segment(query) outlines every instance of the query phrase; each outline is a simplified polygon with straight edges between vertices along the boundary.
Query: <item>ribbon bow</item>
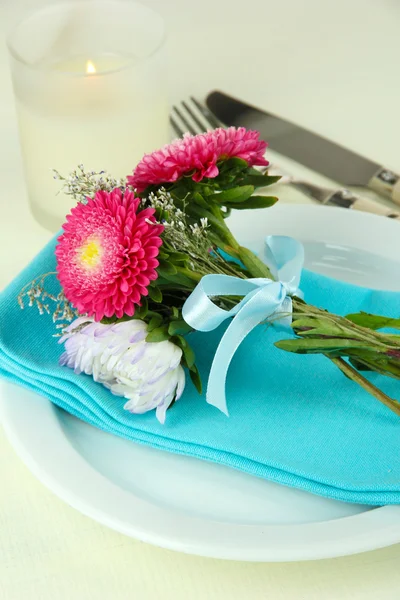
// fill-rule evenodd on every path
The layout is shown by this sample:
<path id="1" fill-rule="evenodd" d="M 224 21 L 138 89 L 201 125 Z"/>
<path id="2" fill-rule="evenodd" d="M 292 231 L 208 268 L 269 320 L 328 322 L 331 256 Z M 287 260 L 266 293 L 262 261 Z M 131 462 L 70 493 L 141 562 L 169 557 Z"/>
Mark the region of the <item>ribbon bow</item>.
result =
<path id="1" fill-rule="evenodd" d="M 225 385 L 229 365 L 237 349 L 246 336 L 259 324 L 274 315 L 274 321 L 288 328 L 292 319 L 292 295 L 302 296 L 298 287 L 304 260 L 304 250 L 301 243 L 292 238 L 284 236 L 268 236 L 265 241 L 264 249 L 260 257 L 269 267 L 276 280 L 265 278 L 241 279 L 233 276 L 213 274 L 204 276 L 185 302 L 182 311 L 183 318 L 193 329 L 206 332 L 216 329 L 226 319 L 234 317 L 224 334 L 215 353 L 209 376 L 206 399 L 208 403 L 215 406 L 228 415 L 225 392 Z M 242 300 L 229 311 L 215 305 L 211 299 L 217 296 L 243 296 Z"/>

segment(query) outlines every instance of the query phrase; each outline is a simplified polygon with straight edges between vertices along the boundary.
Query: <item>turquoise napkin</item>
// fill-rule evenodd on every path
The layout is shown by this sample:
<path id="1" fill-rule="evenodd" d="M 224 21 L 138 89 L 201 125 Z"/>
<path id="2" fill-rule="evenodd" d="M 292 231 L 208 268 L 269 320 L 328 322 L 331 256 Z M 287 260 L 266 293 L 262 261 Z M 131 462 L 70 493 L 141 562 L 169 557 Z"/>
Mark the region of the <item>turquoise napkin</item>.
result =
<path id="1" fill-rule="evenodd" d="M 0 376 L 38 393 L 79 418 L 108 432 L 157 448 L 223 464 L 256 476 L 339 500 L 376 505 L 400 503 L 400 419 L 339 372 L 327 359 L 319 356 L 295 356 L 276 349 L 272 343 L 286 335 L 272 328 L 258 327 L 244 340 L 233 360 L 228 376 L 227 395 L 230 417 L 225 416 L 199 396 L 189 380 L 183 396 L 167 414 L 166 425 L 159 424 L 153 413 L 134 415 L 123 410 L 124 399 L 113 395 L 87 375 L 75 375 L 70 369 L 57 365 L 62 348 L 54 337 L 54 326 L 49 316 L 40 316 L 35 308 L 21 311 L 15 299 L 22 286 L 41 273 L 54 270 L 54 239 L 9 286 L 0 296 Z M 400 312 L 400 293 L 368 290 L 304 271 L 301 286 L 307 301 L 341 314 L 363 310 L 398 317 Z M 191 334 L 191 341 L 197 356 L 197 362 L 205 383 L 215 349 L 226 325 L 213 332 Z M 371 379 L 391 395 L 400 399 L 400 382 L 372 374 Z"/>

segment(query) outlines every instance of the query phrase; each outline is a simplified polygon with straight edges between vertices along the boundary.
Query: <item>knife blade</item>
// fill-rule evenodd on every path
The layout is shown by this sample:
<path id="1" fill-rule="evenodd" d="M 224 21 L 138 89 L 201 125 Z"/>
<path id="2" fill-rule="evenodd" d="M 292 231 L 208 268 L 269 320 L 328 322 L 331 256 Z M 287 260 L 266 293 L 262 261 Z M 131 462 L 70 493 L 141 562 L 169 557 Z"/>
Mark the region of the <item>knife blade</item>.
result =
<path id="1" fill-rule="evenodd" d="M 400 175 L 385 167 L 308 130 L 265 111 L 247 104 L 220 91 L 214 91 L 207 96 L 206 103 L 209 110 L 225 125 L 242 126 L 259 131 L 261 138 L 268 142 L 271 149 L 285 156 L 346 186 L 355 186 L 369 188 L 389 198 L 400 205 Z"/>

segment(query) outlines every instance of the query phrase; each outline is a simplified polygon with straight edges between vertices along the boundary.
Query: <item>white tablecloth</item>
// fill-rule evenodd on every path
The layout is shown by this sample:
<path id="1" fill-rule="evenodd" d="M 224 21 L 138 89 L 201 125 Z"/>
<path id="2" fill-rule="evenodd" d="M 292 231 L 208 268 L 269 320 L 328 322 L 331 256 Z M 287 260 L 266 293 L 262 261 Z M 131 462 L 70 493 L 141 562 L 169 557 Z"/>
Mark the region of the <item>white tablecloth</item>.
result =
<path id="1" fill-rule="evenodd" d="M 141 0 L 165 14 L 170 33 L 168 42 L 171 69 L 170 88 L 171 101 L 176 102 L 190 94 L 201 95 L 214 88 L 219 88 L 260 105 L 330 137 L 400 171 L 400 155 L 398 148 L 400 86 L 398 77 L 400 6 L 398 0 L 251 0 Z M 398 599 L 400 580 L 400 545 L 363 555 L 317 562 L 267 565 L 235 563 L 186 556 L 148 546 L 108 530 L 66 506 L 38 483 L 16 457 L 0 429 L 0 600 L 96 600 L 101 598 L 126 599 L 200 599 L 303 600 Z M 27 207 L 12 95 L 5 49 L 0 47 L 1 94 L 0 99 L 0 288 L 4 286 L 41 247 L 50 234 L 33 221 Z M 12 1 L 0 0 L 0 25 L 6 27 L 14 11 Z M 286 200 L 297 201 L 300 196 L 285 192 Z M 25 5 L 35 5 L 39 0 L 24 0 Z"/>

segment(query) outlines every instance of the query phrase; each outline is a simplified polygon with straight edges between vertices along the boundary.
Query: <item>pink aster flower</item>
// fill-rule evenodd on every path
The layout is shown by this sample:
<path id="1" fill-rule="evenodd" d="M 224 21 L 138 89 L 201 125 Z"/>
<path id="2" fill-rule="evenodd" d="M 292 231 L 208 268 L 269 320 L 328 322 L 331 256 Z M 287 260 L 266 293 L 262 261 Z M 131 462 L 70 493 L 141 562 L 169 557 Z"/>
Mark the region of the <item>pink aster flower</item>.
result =
<path id="1" fill-rule="evenodd" d="M 158 277 L 156 270 L 159 263 L 156 259 L 162 242 L 160 237 L 163 227 L 155 223 L 154 209 L 149 208 L 138 212 L 140 200 L 128 189 L 123 195 L 119 188 L 110 192 L 98 191 L 93 199 L 89 199 L 87 204 L 79 204 L 71 210 L 63 227 L 64 232 L 58 239 L 56 250 L 58 277 L 67 298 L 80 313 L 92 316 L 98 321 L 105 316 L 110 317 L 114 315 L 119 318 L 125 314 L 132 316 L 142 297 L 148 294 L 147 286 Z"/>
<path id="2" fill-rule="evenodd" d="M 268 166 L 268 161 L 263 157 L 268 144 L 259 139 L 259 132 L 247 130 L 243 127 L 237 128 L 231 127 L 226 129 L 221 128 L 202 134 L 194 136 L 188 134 L 161 149 L 150 154 L 145 155 L 134 171 L 132 176 L 128 176 L 128 183 L 141 192 L 149 185 L 174 182 L 184 175 L 190 175 L 194 181 L 199 182 L 205 177 L 214 178 L 219 174 L 218 162 L 233 157 L 238 157 L 248 162 L 249 166 L 258 165 Z"/>

